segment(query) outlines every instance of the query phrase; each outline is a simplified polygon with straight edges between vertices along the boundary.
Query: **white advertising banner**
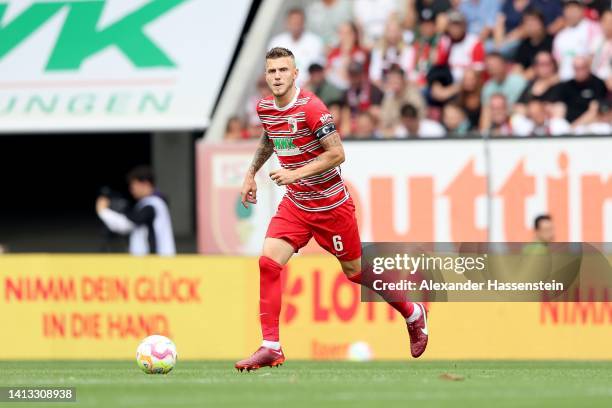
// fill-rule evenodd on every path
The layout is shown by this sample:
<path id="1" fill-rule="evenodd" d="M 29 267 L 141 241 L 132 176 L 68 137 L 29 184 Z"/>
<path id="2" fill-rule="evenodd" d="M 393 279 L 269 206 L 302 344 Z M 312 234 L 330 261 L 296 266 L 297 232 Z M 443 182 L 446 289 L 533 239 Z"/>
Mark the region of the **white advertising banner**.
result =
<path id="1" fill-rule="evenodd" d="M 535 216 L 547 212 L 554 218 L 557 241 L 612 242 L 612 138 L 575 137 L 569 138 L 514 140 L 497 140 L 491 144 L 492 172 L 491 172 L 493 221 L 491 241 L 528 241 L 532 239 L 532 224 Z"/>
<path id="2" fill-rule="evenodd" d="M 229 65 L 250 6 L 251 0 L 229 0 L 221 2 L 204 0 L 0 0 L 0 133 L 26 132 L 187 130 L 205 127 Z"/>
<path id="3" fill-rule="evenodd" d="M 543 213 L 551 213 L 555 222 L 557 241 L 612 242 L 612 138 L 586 138 L 577 138 L 492 140 L 488 161 L 482 140 L 438 140 L 345 142 L 346 161 L 342 166 L 342 175 L 348 186 L 356 206 L 362 241 L 424 242 L 509 241 L 523 242 L 533 240 L 532 224 L 535 217 Z M 200 145 L 198 149 L 198 221 L 199 251 L 204 253 L 257 254 L 260 250 L 268 222 L 285 190 L 273 185 L 267 176 L 269 168 L 259 172 L 258 185 L 265 198 L 247 216 L 237 205 L 242 178 L 251 160 L 256 145 Z M 218 172 L 205 171 L 202 165 L 204 157 L 225 162 L 231 161 L 238 171 L 235 184 L 211 182 Z M 315 243 L 311 242 L 304 252 L 317 251 Z"/>

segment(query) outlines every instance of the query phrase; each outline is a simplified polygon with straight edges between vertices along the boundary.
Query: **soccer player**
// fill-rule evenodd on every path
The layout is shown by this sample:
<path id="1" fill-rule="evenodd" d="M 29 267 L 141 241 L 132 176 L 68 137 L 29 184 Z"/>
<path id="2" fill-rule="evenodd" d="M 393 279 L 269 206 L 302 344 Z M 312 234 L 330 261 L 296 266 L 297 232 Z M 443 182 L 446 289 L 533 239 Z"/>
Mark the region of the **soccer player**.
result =
<path id="1" fill-rule="evenodd" d="M 272 94 L 258 102 L 257 110 L 264 132 L 244 181 L 241 192 L 244 207 L 257 202 L 255 174 L 275 151 L 282 167 L 270 173 L 270 178 L 279 186 L 286 186 L 286 193 L 269 225 L 264 242 L 262 255 L 259 259 L 260 277 L 260 320 L 263 338 L 262 346 L 249 357 L 236 363 L 235 367 L 241 371 L 282 364 L 285 359 L 279 340 L 279 317 L 281 305 L 281 270 L 291 257 L 313 237 L 319 245 L 337 258 L 348 279 L 356 283 L 366 285 L 361 278 L 361 245 L 353 202 L 342 180 L 338 166 L 345 161 L 344 150 L 332 116 L 324 104 L 311 92 L 297 88 L 295 82 L 298 74 L 293 53 L 285 48 L 276 47 L 267 52 L 265 77 Z M 388 302 L 406 319 L 411 345 L 411 354 L 416 358 L 424 352 L 428 339 L 426 309 L 419 303 L 403 302 Z"/>

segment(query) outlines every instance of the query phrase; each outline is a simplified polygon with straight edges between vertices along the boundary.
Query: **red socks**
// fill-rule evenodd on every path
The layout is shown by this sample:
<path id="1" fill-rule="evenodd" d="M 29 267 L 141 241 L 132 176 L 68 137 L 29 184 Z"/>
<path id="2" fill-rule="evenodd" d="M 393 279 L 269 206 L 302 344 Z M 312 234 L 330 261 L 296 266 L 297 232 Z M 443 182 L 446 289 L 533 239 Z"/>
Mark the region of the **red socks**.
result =
<path id="1" fill-rule="evenodd" d="M 406 319 L 413 313 L 414 309 L 414 305 L 412 302 L 404 301 L 399 302 L 397 301 L 389 301 L 384 291 L 377 291 L 372 288 L 365 283 L 362 282 L 362 276 L 361 272 L 347 279 L 351 280 L 351 281 L 367 287 L 380 295 L 390 305 L 395 309 Z"/>
<path id="2" fill-rule="evenodd" d="M 262 255 L 259 259 L 260 275 L 260 318 L 263 340 L 279 342 L 279 318 L 281 307 L 281 295 L 282 291 L 281 284 L 281 271 L 283 267 L 272 259 Z"/>
<path id="3" fill-rule="evenodd" d="M 282 292 L 281 281 L 281 273 L 283 266 L 271 259 L 265 256 L 259 257 L 260 279 L 260 320 L 263 339 L 267 341 L 279 342 L 279 319 L 281 307 L 281 296 Z M 388 296 L 382 291 L 374 291 L 380 295 L 395 309 L 406 319 L 414 312 L 414 303 L 406 301 L 388 301 Z M 374 290 L 365 283 L 362 283 L 362 279 L 361 273 L 349 278 L 353 282 L 361 284 Z"/>

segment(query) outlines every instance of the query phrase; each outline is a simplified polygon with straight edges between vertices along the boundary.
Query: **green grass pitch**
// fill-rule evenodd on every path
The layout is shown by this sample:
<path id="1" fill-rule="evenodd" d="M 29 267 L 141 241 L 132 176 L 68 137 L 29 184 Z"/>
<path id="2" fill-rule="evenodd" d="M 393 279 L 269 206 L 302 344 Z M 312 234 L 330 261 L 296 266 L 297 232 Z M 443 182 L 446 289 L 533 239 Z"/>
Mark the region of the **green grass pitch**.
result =
<path id="1" fill-rule="evenodd" d="M 138 370 L 135 362 L 11 362 L 0 362 L 0 386 L 72 386 L 77 388 L 77 403 L 0 403 L 0 406 L 27 407 L 112 407 L 263 407 L 280 406 L 288 408 L 299 407 L 405 407 L 409 408 L 438 407 L 612 407 L 612 362 L 513 362 L 495 361 L 423 362 L 419 361 L 355 363 L 349 362 L 318 362 L 288 361 L 280 368 L 266 368 L 250 373 L 234 371 L 232 362 L 187 362 L 179 361 L 174 371 L 167 375 L 147 375 Z M 446 373 L 451 380 L 439 378 Z"/>

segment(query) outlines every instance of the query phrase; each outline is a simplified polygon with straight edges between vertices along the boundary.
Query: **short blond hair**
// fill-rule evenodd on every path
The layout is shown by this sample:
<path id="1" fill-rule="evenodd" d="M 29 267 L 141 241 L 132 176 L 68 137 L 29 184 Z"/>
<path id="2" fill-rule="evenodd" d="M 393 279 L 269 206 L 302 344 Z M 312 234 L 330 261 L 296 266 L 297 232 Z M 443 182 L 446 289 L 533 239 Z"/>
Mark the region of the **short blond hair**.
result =
<path id="1" fill-rule="evenodd" d="M 294 55 L 289 49 L 281 47 L 275 47 L 271 49 L 266 53 L 266 60 L 270 59 L 274 59 L 286 57 L 290 57 L 295 63 L 295 59 Z"/>

